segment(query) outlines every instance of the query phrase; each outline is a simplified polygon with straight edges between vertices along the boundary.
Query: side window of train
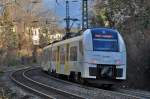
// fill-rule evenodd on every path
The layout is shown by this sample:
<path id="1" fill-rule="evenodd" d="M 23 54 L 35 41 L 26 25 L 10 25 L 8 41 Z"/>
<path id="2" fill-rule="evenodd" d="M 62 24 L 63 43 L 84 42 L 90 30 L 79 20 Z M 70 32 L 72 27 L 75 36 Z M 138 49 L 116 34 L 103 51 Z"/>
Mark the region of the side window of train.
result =
<path id="1" fill-rule="evenodd" d="M 50 49 L 48 49 L 48 61 L 50 61 Z"/>
<path id="2" fill-rule="evenodd" d="M 46 51 L 46 62 L 48 62 L 48 48 Z"/>
<path id="3" fill-rule="evenodd" d="M 46 62 L 46 50 L 44 50 L 44 62 Z"/>
<path id="4" fill-rule="evenodd" d="M 52 59 L 51 55 L 52 57 L 52 51 L 50 47 L 49 54 L 49 58 L 50 62 Z"/>
<path id="5" fill-rule="evenodd" d="M 83 51 L 83 44 L 81 40 L 79 42 L 79 50 L 82 55 L 84 54 Z"/>
<path id="6" fill-rule="evenodd" d="M 44 63 L 45 61 L 45 50 L 43 50 L 43 54 L 42 59 Z"/>
<path id="7" fill-rule="evenodd" d="M 61 47 L 60 48 L 60 62 L 61 64 L 65 64 L 65 50 L 63 46 Z"/>
<path id="8" fill-rule="evenodd" d="M 66 47 L 66 61 L 70 60 L 69 59 L 69 44 L 67 44 Z"/>
<path id="9" fill-rule="evenodd" d="M 56 61 L 56 52 L 58 51 L 54 50 L 52 52 L 52 61 Z"/>
<path id="10" fill-rule="evenodd" d="M 45 52 L 45 62 L 47 62 L 46 57 L 47 57 L 46 50 L 45 50 L 44 54 Z"/>
<path id="11" fill-rule="evenodd" d="M 59 61 L 60 59 L 60 46 L 57 46 L 56 57 L 56 61 Z"/>
<path id="12" fill-rule="evenodd" d="M 77 48 L 78 47 L 74 46 L 70 48 L 70 61 L 77 61 Z"/>

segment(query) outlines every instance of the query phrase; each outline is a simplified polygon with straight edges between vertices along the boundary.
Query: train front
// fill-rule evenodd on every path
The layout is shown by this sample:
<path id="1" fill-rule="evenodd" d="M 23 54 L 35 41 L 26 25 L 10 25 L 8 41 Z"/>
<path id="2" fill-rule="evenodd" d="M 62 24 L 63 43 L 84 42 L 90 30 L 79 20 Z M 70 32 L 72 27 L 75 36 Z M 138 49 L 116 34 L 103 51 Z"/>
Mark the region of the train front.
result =
<path id="1" fill-rule="evenodd" d="M 126 49 L 124 41 L 122 37 L 118 31 L 116 30 L 104 28 L 97 28 L 95 29 L 90 29 L 86 30 L 83 34 L 84 58 L 84 69 L 82 76 L 85 78 L 92 78 L 100 80 L 105 80 L 110 81 L 115 80 L 125 80 L 126 78 Z"/>

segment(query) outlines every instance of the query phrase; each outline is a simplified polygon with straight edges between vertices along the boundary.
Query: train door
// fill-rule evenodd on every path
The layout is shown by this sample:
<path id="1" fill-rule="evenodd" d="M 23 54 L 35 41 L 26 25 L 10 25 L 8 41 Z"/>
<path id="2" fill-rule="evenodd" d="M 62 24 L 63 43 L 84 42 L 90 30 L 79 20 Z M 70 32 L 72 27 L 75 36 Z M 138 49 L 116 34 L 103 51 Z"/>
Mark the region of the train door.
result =
<path id="1" fill-rule="evenodd" d="M 47 69 L 50 70 L 50 48 L 48 48 L 47 51 Z"/>
<path id="2" fill-rule="evenodd" d="M 78 48 L 76 44 L 76 43 L 72 44 L 70 46 L 70 58 L 69 56 L 70 60 L 70 65 L 69 63 L 71 70 L 72 71 L 77 71 L 77 53 L 78 55 L 77 51 L 78 53 Z"/>
<path id="3" fill-rule="evenodd" d="M 46 71 L 47 71 L 46 66 L 46 50 L 43 50 L 42 56 L 42 60 L 41 65 L 43 70 Z"/>
<path id="4" fill-rule="evenodd" d="M 52 47 L 50 47 L 49 50 L 49 55 L 50 67 L 50 71 L 52 71 L 53 70 L 52 65 Z"/>
<path id="5" fill-rule="evenodd" d="M 59 73 L 61 72 L 60 63 L 60 46 L 57 46 L 56 57 L 56 72 Z"/>
<path id="6" fill-rule="evenodd" d="M 57 47 L 56 49 L 53 45 L 51 49 L 52 50 L 51 57 L 51 71 L 57 71 L 57 63 L 56 65 L 57 57 Z"/>
<path id="7" fill-rule="evenodd" d="M 49 67 L 50 67 L 49 60 L 49 53 L 48 49 L 45 49 L 44 52 L 44 70 L 47 71 L 48 71 Z"/>
<path id="8" fill-rule="evenodd" d="M 81 39 L 79 42 L 79 46 L 78 51 L 79 49 L 78 54 L 78 70 L 79 72 L 83 72 L 84 67 L 83 69 L 84 58 L 84 54 L 83 43 Z"/>
<path id="9" fill-rule="evenodd" d="M 66 50 L 65 46 L 60 46 L 60 72 L 61 74 L 65 74 L 65 60 Z"/>
<path id="10" fill-rule="evenodd" d="M 64 71 L 66 75 L 69 75 L 69 44 L 66 44 L 66 49 L 65 53 L 66 51 L 65 58 L 65 70 Z"/>

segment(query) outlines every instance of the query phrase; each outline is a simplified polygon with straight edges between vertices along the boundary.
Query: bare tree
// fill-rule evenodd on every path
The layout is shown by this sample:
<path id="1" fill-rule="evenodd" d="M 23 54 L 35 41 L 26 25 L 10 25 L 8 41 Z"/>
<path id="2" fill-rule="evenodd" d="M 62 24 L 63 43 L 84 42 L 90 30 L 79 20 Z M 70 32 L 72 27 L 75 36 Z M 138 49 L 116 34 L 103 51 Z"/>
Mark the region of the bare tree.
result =
<path id="1" fill-rule="evenodd" d="M 2 0 L 4 1 L 0 1 L 0 7 L 3 9 L 0 9 L 1 14 L 0 21 L 0 25 L 2 29 L 0 29 L 4 31 L 0 32 L 0 49 L 4 47 L 7 51 L 7 58 L 10 57 L 11 51 L 14 50 L 17 57 L 20 56 L 31 56 L 32 54 L 33 47 L 32 42 L 32 27 L 40 27 L 41 29 L 44 27 L 46 27 L 50 29 L 50 27 L 54 26 L 53 29 L 59 29 L 54 27 L 58 26 L 57 25 L 56 19 L 54 13 L 52 13 L 52 11 L 45 9 L 42 0 Z M 47 37 L 46 39 L 48 39 Z"/>

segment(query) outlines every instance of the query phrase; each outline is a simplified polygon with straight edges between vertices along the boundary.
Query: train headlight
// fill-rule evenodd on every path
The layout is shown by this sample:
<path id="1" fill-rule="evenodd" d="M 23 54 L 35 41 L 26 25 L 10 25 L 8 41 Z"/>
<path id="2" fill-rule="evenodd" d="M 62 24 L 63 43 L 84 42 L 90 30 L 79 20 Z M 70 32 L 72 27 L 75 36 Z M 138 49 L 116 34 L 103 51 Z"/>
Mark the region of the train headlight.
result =
<path id="1" fill-rule="evenodd" d="M 98 62 L 95 60 L 91 60 L 91 64 L 96 64 Z"/>
<path id="2" fill-rule="evenodd" d="M 121 60 L 116 60 L 115 63 L 117 64 L 121 64 Z"/>

